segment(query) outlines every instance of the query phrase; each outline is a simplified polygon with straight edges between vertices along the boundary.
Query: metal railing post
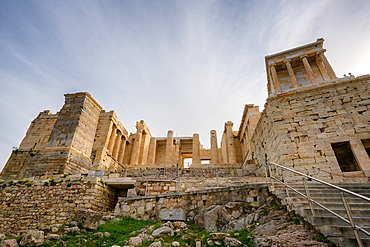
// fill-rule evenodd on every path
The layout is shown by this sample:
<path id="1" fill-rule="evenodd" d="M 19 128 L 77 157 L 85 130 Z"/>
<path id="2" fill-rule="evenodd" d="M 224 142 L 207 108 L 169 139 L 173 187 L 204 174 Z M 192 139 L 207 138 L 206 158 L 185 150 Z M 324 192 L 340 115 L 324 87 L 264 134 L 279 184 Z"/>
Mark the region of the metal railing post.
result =
<path id="1" fill-rule="evenodd" d="M 362 247 L 364 246 L 359 235 L 359 233 L 356 225 L 355 224 L 350 208 L 347 202 L 346 197 L 342 191 L 341 196 L 342 200 L 348 217 L 353 231 L 356 239 L 358 243 L 359 246 Z"/>
<path id="2" fill-rule="evenodd" d="M 316 178 L 317 178 L 315 170 L 315 168 L 316 167 L 312 166 L 315 179 Z"/>
<path id="3" fill-rule="evenodd" d="M 268 177 L 267 173 L 266 162 L 264 165 L 264 169 L 266 178 L 267 186 L 269 185 Z"/>
<path id="4" fill-rule="evenodd" d="M 285 186 L 286 194 L 288 198 L 290 197 L 288 187 L 287 180 L 285 174 L 286 173 L 283 169 L 282 172 L 282 174 Z"/>
<path id="5" fill-rule="evenodd" d="M 272 185 L 271 186 L 274 191 L 275 185 L 274 187 L 274 182 L 272 178 L 272 176 L 271 167 L 269 163 L 268 162 L 268 166 L 270 175 L 270 180 Z"/>
<path id="6" fill-rule="evenodd" d="M 303 181 L 306 193 L 308 202 L 311 210 L 312 216 L 315 216 L 314 209 L 312 204 L 312 200 L 310 195 L 307 183 L 307 180 L 304 176 L 302 179 Z"/>
<path id="7" fill-rule="evenodd" d="M 217 169 L 216 177 L 217 175 L 216 179 L 217 187 L 219 187 L 219 172 Z"/>

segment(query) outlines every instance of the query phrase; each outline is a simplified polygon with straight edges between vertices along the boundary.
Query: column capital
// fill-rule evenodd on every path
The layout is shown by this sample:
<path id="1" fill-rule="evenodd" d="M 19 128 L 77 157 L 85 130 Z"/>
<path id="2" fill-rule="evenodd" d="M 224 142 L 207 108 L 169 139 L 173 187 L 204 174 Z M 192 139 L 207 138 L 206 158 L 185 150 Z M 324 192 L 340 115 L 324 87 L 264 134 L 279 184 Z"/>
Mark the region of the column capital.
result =
<path id="1" fill-rule="evenodd" d="M 303 58 L 307 58 L 309 56 L 307 55 L 301 55 L 300 57 L 301 61 Z"/>
<path id="2" fill-rule="evenodd" d="M 292 59 L 285 59 L 284 62 L 285 63 L 289 62 L 290 64 L 291 60 Z"/>
<path id="3" fill-rule="evenodd" d="M 277 64 L 275 63 L 271 63 L 270 66 L 272 67 L 276 67 Z"/>

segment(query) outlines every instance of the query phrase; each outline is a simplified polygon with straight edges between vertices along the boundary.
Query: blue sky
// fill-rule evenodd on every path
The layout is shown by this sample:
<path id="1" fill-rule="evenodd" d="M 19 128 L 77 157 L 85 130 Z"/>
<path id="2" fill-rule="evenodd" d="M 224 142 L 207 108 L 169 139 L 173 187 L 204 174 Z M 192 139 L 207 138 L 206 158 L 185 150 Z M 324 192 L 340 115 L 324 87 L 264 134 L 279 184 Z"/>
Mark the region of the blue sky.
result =
<path id="1" fill-rule="evenodd" d="M 252 103 L 259 105 L 262 112 L 267 95 L 264 56 L 315 41 L 322 37 L 326 39 L 324 45 L 328 50 L 326 54 L 338 76 L 351 72 L 356 76 L 370 74 L 370 0 L 277 1 L 193 1 L 189 0 L 179 1 L 96 1 L 92 0 L 76 1 L 20 1 L 0 1 L 0 168 L 4 165 L 11 152 L 11 148 L 19 145 L 33 119 L 43 110 L 49 109 L 54 113 L 60 110 L 64 102 L 63 94 L 84 91 L 89 92 L 106 111 L 115 110 L 119 119 L 129 132 L 135 132 L 135 122 L 144 119 L 154 136 L 166 136 L 167 130 L 172 129 L 177 136 L 189 136 L 198 132 L 205 147 L 209 148 L 209 130 L 216 129 L 220 140 L 225 121 L 234 121 L 234 130 L 238 129 L 244 105 Z"/>

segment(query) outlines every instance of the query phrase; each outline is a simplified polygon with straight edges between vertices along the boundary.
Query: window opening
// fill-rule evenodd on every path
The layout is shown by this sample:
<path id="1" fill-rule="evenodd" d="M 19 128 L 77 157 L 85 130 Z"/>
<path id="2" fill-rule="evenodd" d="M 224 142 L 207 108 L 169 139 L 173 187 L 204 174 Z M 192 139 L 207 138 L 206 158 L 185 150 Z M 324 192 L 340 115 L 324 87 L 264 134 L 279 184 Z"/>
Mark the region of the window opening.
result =
<path id="1" fill-rule="evenodd" d="M 370 157 L 370 139 L 364 139 L 366 140 L 361 140 L 364 147 L 369 157 Z"/>
<path id="2" fill-rule="evenodd" d="M 184 161 L 184 168 L 189 168 L 191 166 L 192 162 L 192 158 L 185 158 Z"/>
<path id="3" fill-rule="evenodd" d="M 334 151 L 337 160 L 339 165 L 342 172 L 345 172 L 360 171 L 359 165 L 358 165 L 353 153 L 351 149 L 349 141 L 345 142 L 335 143 L 333 143 L 331 145 Z"/>

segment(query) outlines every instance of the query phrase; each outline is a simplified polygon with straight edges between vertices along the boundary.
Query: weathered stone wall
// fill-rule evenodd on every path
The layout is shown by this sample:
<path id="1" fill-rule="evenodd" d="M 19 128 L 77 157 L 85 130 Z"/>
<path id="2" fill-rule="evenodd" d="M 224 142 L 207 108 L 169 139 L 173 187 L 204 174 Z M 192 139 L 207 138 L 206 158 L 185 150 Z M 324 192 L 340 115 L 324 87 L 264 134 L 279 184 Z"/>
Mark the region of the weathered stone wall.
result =
<path id="1" fill-rule="evenodd" d="M 30 126 L 26 134 L 19 147 L 19 150 L 24 151 L 28 151 L 33 149 L 38 150 L 43 148 L 47 145 L 51 133 L 58 116 L 58 114 L 52 114 L 52 112 L 48 110 L 39 113 L 39 115 L 32 121 Z"/>
<path id="2" fill-rule="evenodd" d="M 19 232 L 23 233 L 29 229 L 44 229 L 49 227 L 53 224 L 65 223 L 72 219 L 76 211 L 81 208 L 90 209 L 100 211 L 109 211 L 113 209 L 117 201 L 116 194 L 116 190 L 103 184 L 96 178 L 84 178 L 80 181 L 72 181 L 58 182 L 58 178 L 53 182 L 44 185 L 45 181 L 35 182 L 30 186 L 23 184 L 18 184 L 9 185 L 4 188 L 0 186 L 0 232 Z"/>
<path id="3" fill-rule="evenodd" d="M 177 182 L 172 180 L 157 180 L 159 181 L 154 180 L 150 180 L 146 181 L 144 180 L 136 179 L 135 187 L 139 190 L 139 194 L 141 195 L 145 195 L 145 190 L 149 190 L 149 194 L 146 195 L 154 195 L 166 193 L 170 193 L 178 191 L 181 189 Z"/>
<path id="4" fill-rule="evenodd" d="M 252 137 L 255 157 L 259 163 L 264 163 L 266 159 L 308 174 L 313 175 L 312 166 L 340 175 L 338 176 L 316 170 L 316 175 L 320 178 L 334 180 L 338 182 L 344 181 L 342 175 L 364 177 L 363 182 L 368 182 L 364 175 L 369 176 L 370 172 L 370 159 L 361 141 L 370 139 L 370 76 L 357 77 L 359 78 L 349 77 L 335 80 L 319 85 L 313 85 L 287 93 L 273 96 L 268 98 L 263 112 Z M 357 172 L 342 172 L 331 144 L 348 141 L 361 170 Z M 362 178 L 354 178 L 359 182 Z"/>
<path id="5" fill-rule="evenodd" d="M 245 186 L 224 188 L 220 189 L 215 189 L 193 192 L 187 192 L 173 193 L 169 195 L 162 195 L 133 198 L 119 198 L 118 204 L 116 207 L 115 213 L 120 215 L 138 219 L 149 220 L 147 219 L 158 220 L 160 211 L 164 209 L 182 209 L 186 212 L 187 218 L 191 220 L 203 209 L 212 205 L 224 205 L 229 202 L 244 202 L 250 205 L 260 205 L 264 203 L 268 194 L 266 188 L 262 186 L 254 186 L 253 187 Z"/>

